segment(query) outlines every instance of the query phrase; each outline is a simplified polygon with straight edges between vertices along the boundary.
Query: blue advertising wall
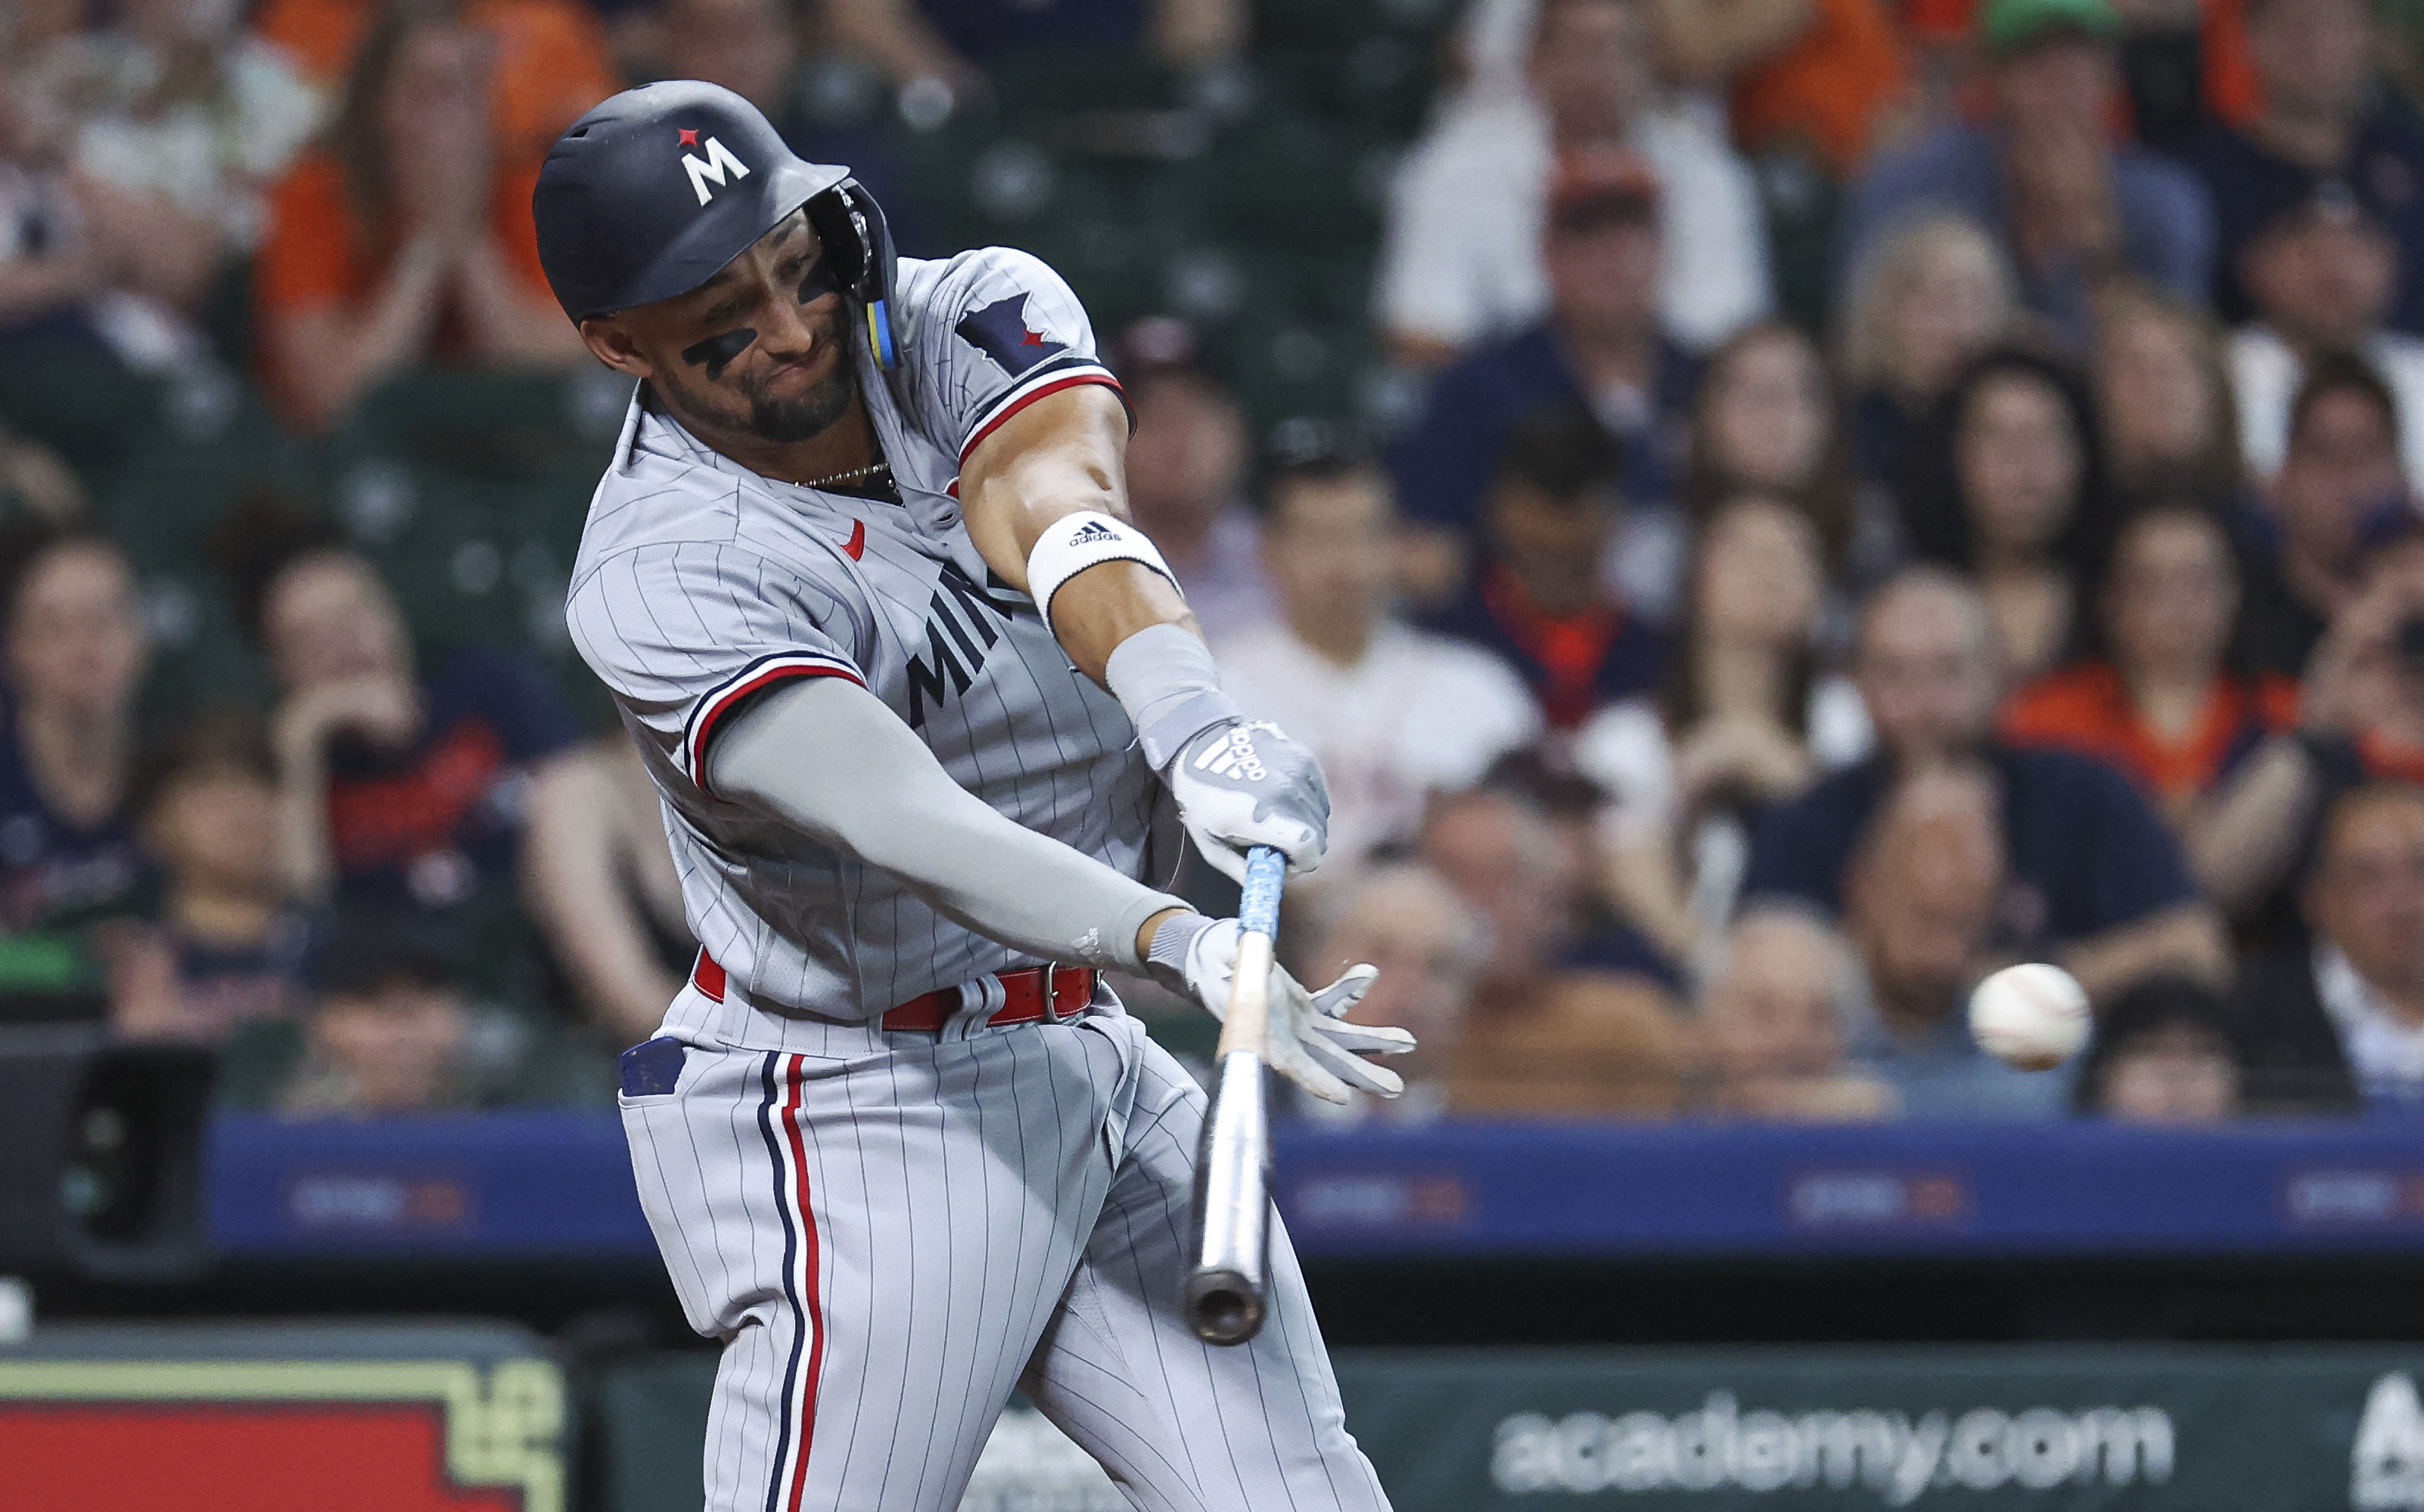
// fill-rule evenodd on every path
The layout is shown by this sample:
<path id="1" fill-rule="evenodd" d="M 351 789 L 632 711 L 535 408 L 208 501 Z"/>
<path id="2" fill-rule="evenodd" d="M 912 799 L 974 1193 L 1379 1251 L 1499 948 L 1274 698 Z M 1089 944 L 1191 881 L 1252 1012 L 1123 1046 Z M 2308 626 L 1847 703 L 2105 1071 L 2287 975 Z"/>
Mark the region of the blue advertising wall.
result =
<path id="1" fill-rule="evenodd" d="M 1797 1127 L 1573 1124 L 1457 1125 L 1341 1133 L 1284 1129 L 1276 1144 L 1276 1193 L 1300 1249 L 1309 1257 L 1648 1257 L 1666 1255 L 2302 1254 L 2424 1251 L 2424 1120 L 2240 1125 L 2211 1132 L 2161 1132 L 2081 1123 Z M 229 1119 L 215 1127 L 209 1163 L 212 1215 L 218 1243 L 231 1256 L 301 1257 L 346 1253 L 515 1257 L 652 1254 L 617 1121 L 610 1115 L 508 1114 L 348 1122 Z"/>

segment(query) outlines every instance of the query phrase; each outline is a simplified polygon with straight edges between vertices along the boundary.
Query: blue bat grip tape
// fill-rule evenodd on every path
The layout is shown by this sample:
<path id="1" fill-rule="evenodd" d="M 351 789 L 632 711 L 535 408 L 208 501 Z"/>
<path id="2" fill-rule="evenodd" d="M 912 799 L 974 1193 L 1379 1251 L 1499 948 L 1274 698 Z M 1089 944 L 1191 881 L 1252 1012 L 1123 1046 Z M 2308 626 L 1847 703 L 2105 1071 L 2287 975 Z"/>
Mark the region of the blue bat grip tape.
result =
<path id="1" fill-rule="evenodd" d="M 1284 854 L 1271 847 L 1253 847 L 1249 851 L 1238 915 L 1242 930 L 1276 937 L 1281 899 L 1286 864 Z"/>

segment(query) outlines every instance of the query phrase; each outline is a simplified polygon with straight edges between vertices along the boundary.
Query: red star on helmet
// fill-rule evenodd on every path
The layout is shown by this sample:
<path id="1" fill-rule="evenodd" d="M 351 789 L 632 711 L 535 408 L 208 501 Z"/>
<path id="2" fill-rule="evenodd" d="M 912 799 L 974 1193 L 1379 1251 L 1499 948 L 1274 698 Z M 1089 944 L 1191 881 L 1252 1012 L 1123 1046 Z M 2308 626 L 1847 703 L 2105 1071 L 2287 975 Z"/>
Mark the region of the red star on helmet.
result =
<path id="1" fill-rule="evenodd" d="M 692 128 L 678 128 L 679 145 L 687 147 L 698 145 L 698 130 Z"/>

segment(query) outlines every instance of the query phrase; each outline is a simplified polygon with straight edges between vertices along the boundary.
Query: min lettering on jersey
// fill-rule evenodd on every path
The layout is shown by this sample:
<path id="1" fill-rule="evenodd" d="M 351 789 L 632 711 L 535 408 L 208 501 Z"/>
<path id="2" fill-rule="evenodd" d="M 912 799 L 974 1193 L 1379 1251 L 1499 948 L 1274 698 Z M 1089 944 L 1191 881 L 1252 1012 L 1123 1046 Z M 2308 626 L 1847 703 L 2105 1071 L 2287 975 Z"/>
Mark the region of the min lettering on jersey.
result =
<path id="1" fill-rule="evenodd" d="M 999 626 L 1014 614 L 1034 613 L 1022 599 L 990 594 L 986 587 L 1007 587 L 997 581 L 981 587 L 953 562 L 943 562 L 940 581 L 932 598 L 925 626 L 927 653 L 911 658 L 908 665 L 909 725 L 922 729 L 930 698 L 938 707 L 946 697 L 964 693 L 999 637 Z"/>

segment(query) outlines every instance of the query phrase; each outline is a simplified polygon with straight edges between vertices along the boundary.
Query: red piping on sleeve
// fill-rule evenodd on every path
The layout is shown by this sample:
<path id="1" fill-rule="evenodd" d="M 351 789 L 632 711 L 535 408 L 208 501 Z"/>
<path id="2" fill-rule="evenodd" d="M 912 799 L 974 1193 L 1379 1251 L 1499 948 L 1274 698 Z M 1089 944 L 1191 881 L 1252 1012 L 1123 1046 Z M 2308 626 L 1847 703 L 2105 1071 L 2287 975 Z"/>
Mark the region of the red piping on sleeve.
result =
<path id="1" fill-rule="evenodd" d="M 1080 372 L 1042 385 L 1013 399 L 987 420 L 970 438 L 960 452 L 962 468 L 977 447 L 1004 423 L 1026 407 L 1048 395 L 1066 390 L 1088 385 L 1099 385 L 1110 388 L 1124 399 L 1124 390 L 1115 378 L 1106 372 Z"/>
<path id="2" fill-rule="evenodd" d="M 709 744 L 716 725 L 737 702 L 776 682 L 797 677 L 838 677 L 864 688 L 863 678 L 839 666 L 792 665 L 770 668 L 719 695 L 699 720 L 691 744 L 692 780 L 704 792 L 713 795 L 706 780 L 706 760 Z"/>

